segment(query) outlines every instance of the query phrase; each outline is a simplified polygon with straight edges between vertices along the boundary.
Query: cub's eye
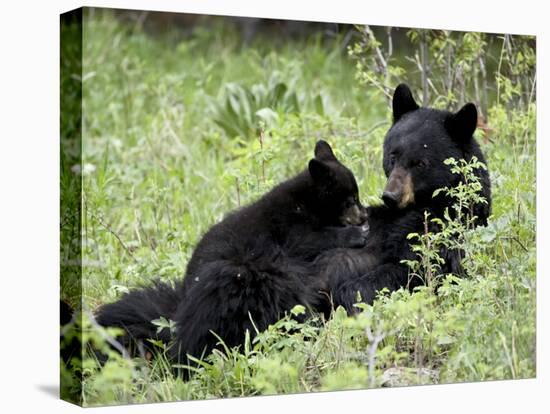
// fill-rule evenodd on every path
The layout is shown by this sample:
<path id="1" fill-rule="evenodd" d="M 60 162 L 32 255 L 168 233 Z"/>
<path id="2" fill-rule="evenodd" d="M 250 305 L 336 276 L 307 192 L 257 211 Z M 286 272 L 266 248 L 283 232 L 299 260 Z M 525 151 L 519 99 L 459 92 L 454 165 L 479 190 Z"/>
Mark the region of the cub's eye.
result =
<path id="1" fill-rule="evenodd" d="M 424 161 L 420 160 L 415 163 L 415 167 L 420 168 L 418 169 L 422 169 L 426 167 L 427 165 L 428 164 Z"/>
<path id="2" fill-rule="evenodd" d="M 389 160 L 390 166 L 393 166 L 395 164 L 396 158 L 395 154 L 390 154 L 390 156 Z"/>

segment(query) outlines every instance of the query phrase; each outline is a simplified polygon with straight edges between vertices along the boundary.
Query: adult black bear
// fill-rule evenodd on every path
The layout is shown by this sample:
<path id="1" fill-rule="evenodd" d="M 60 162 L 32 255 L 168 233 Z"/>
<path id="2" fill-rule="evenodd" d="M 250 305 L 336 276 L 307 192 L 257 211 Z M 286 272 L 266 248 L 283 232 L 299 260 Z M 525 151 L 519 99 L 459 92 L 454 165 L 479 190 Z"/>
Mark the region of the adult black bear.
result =
<path id="1" fill-rule="evenodd" d="M 443 194 L 433 197 L 434 191 L 439 188 L 456 186 L 462 180 L 443 163 L 447 158 L 464 159 L 468 161 L 474 156 L 482 162 L 486 163 L 484 155 L 473 136 L 477 123 L 477 111 L 474 104 L 468 103 L 455 113 L 428 108 L 420 108 L 414 100 L 410 90 L 406 85 L 402 84 L 396 88 L 393 98 L 393 123 L 386 136 L 383 149 L 383 168 L 388 180 L 382 196 L 385 205 L 369 207 L 367 211 L 370 233 L 366 246 L 361 249 L 338 249 L 318 257 L 323 276 L 328 278 L 335 306 L 342 305 L 352 314 L 358 291 L 363 301 L 371 303 L 380 289 L 387 288 L 391 291 L 407 286 L 411 289 L 423 283 L 419 278 L 409 280 L 408 267 L 400 262 L 404 259 L 416 259 L 407 239 L 409 233 L 423 233 L 424 212 L 428 212 L 430 216 L 442 218 L 446 208 L 452 206 L 453 201 Z M 476 172 L 482 186 L 481 194 L 487 202 L 476 204 L 472 210 L 477 219 L 476 224 L 486 225 L 491 210 L 491 191 L 488 171 L 479 168 Z M 441 272 L 461 274 L 461 251 L 444 249 L 440 254 L 446 260 Z"/>
<path id="2" fill-rule="evenodd" d="M 151 321 L 162 316 L 176 321 L 176 339 L 171 352 L 172 361 L 187 363 L 187 354 L 199 357 L 210 352 L 218 341 L 213 331 L 230 347 L 243 343 L 247 329 L 253 337 L 256 329 L 262 330 L 299 304 L 314 310 L 329 309 L 325 282 L 315 273 L 312 264 L 321 252 L 339 247 L 352 249 L 364 246 L 368 231 L 362 224 L 366 219 L 365 210 L 359 201 L 357 184 L 351 171 L 338 161 L 327 143 L 319 140 L 315 148 L 315 158 L 310 160 L 307 169 L 295 177 L 279 185 L 255 202 L 230 214 L 206 233 L 198 244 L 188 265 L 185 279 L 175 288 L 160 282 L 149 288 L 130 292 L 117 302 L 103 306 L 97 314 L 97 320 L 101 325 L 122 327 L 128 334 L 122 339 L 125 345 L 148 338 L 157 338 L 167 342 L 171 339 L 166 328 L 158 335 Z"/>

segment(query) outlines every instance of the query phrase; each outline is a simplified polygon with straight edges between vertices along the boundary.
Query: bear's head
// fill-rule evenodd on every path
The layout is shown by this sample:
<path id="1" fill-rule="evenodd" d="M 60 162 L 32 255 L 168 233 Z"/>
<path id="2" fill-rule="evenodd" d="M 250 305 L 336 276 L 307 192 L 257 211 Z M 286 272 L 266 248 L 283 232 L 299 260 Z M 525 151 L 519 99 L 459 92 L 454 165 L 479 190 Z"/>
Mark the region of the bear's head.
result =
<path id="1" fill-rule="evenodd" d="M 316 144 L 314 153 L 315 157 L 309 161 L 308 170 L 314 185 L 315 199 L 317 207 L 324 217 L 326 224 L 333 225 L 359 225 L 365 222 L 367 218 L 365 207 L 360 203 L 358 192 L 358 187 L 353 173 L 337 159 L 330 146 L 326 141 L 320 140 Z"/>
<path id="2" fill-rule="evenodd" d="M 451 203 L 443 194 L 433 199 L 433 192 L 439 188 L 456 186 L 462 178 L 451 172 L 449 166 L 444 164 L 445 160 L 451 157 L 469 161 L 474 155 L 485 164 L 485 159 L 473 135 L 477 125 L 477 111 L 474 104 L 468 103 L 456 112 L 452 112 L 421 107 L 416 103 L 408 86 L 401 83 L 395 90 L 393 98 L 393 123 L 385 138 L 383 152 L 383 166 L 387 181 L 382 198 L 387 207 L 403 209 L 413 205 L 420 207 L 427 207 L 436 210 L 449 206 Z M 490 213 L 490 186 L 488 172 L 484 170 L 479 170 L 475 173 L 481 178 L 482 192 L 488 203 L 475 206 L 474 214 L 478 217 L 478 222 L 485 224 Z"/>

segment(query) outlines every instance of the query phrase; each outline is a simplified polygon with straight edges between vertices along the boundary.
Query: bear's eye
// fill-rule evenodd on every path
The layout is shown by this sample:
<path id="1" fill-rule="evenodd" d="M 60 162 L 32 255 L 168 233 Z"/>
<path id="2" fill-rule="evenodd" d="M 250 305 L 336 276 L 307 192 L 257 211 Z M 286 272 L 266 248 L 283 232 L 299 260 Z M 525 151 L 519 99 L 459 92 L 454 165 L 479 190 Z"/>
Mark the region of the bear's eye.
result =
<path id="1" fill-rule="evenodd" d="M 390 166 L 393 166 L 395 164 L 396 158 L 395 154 L 390 154 L 390 156 L 389 160 Z"/>
<path id="2" fill-rule="evenodd" d="M 418 169 L 422 169 L 426 167 L 427 165 L 425 161 L 421 160 L 420 160 L 415 163 L 415 167 L 420 168 Z"/>

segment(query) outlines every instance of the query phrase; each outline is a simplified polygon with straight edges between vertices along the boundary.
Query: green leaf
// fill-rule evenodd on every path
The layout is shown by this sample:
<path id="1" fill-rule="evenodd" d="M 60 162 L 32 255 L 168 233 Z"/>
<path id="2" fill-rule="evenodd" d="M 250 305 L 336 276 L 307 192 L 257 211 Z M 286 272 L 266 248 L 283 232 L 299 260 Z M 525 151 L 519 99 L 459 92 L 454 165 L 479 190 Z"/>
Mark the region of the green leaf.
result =
<path id="1" fill-rule="evenodd" d="M 291 314 L 295 316 L 305 314 L 305 310 L 306 308 L 302 305 L 295 305 L 291 310 Z"/>

